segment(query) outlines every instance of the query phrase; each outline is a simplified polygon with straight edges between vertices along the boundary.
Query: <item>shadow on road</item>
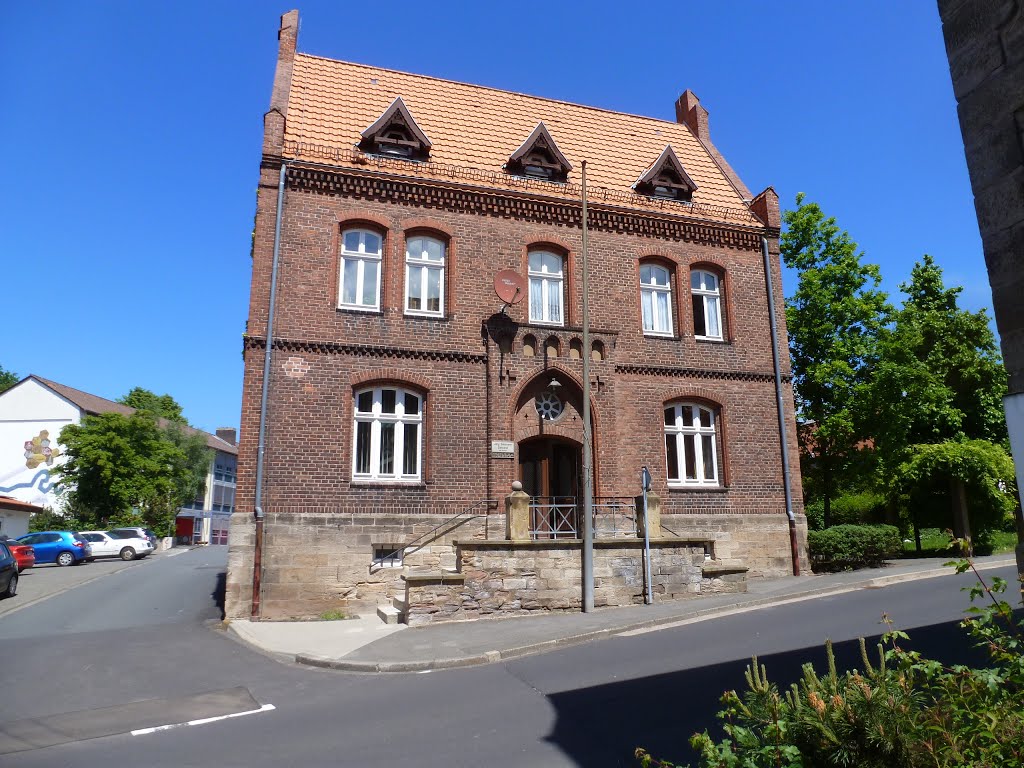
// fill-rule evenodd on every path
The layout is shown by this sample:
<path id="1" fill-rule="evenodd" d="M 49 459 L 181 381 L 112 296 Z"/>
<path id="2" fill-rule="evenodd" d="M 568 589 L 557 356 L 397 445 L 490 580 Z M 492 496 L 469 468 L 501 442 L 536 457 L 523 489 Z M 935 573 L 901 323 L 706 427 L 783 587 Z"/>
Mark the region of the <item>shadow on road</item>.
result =
<path id="1" fill-rule="evenodd" d="M 744 674 L 749 658 L 716 665 L 553 694 L 548 697 L 557 714 L 556 726 L 546 740 L 557 746 L 579 766 L 637 766 L 633 751 L 640 745 L 657 757 L 678 764 L 696 763 L 697 756 L 688 745 L 689 736 L 707 729 L 716 739 L 722 736 L 715 715 L 720 708 L 719 698 L 726 689 L 745 689 Z M 971 646 L 971 640 L 955 621 L 911 630 L 911 642 L 903 645 L 942 662 L 985 665 L 988 655 Z M 826 654 L 822 646 L 760 657 L 758 662 L 765 665 L 770 679 L 783 690 L 800 678 L 803 664 L 811 662 L 819 673 L 825 670 Z M 838 669 L 864 668 L 856 640 L 836 644 L 834 648 Z M 875 661 L 878 636 L 868 639 L 869 658 Z"/>
<path id="2" fill-rule="evenodd" d="M 211 597 L 220 614 L 220 619 L 223 620 L 225 616 L 226 573 L 222 571 L 217 574 L 214 589 L 211 593 Z"/>

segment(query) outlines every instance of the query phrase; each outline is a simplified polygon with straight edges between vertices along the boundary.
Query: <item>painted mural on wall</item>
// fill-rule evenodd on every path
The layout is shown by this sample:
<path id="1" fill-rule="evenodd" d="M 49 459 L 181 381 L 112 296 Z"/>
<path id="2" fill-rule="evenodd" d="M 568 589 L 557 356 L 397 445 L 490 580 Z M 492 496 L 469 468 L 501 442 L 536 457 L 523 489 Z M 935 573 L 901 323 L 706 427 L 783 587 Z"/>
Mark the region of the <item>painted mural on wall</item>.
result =
<path id="1" fill-rule="evenodd" d="M 24 441 L 22 449 L 22 462 L 14 470 L 0 474 L 0 494 L 10 495 L 33 504 L 48 505 L 61 493 L 61 489 L 54 486 L 50 473 L 56 459 L 63 454 L 55 441 L 51 441 L 49 430 L 43 429 L 37 434 Z"/>

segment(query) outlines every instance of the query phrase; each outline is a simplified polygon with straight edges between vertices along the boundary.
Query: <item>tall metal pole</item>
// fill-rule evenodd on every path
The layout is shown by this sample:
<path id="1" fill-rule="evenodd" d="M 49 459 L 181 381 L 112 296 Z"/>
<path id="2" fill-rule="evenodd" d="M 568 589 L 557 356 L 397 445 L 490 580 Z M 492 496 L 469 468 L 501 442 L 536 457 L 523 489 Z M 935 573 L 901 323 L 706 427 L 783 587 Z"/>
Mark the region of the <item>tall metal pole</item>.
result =
<path id="1" fill-rule="evenodd" d="M 647 605 L 653 604 L 652 576 L 649 532 L 650 530 L 648 512 L 648 491 L 651 486 L 651 477 L 647 467 L 643 466 L 641 472 L 641 478 L 643 502 L 643 515 L 645 562 L 646 600 Z"/>
<path id="2" fill-rule="evenodd" d="M 583 572 L 583 612 L 592 612 L 594 608 L 593 529 L 593 455 L 590 392 L 590 365 L 591 349 L 589 329 L 588 226 L 586 173 L 586 161 L 582 161 L 582 278 L 583 394 L 583 452 L 584 496 L 582 568 Z"/>

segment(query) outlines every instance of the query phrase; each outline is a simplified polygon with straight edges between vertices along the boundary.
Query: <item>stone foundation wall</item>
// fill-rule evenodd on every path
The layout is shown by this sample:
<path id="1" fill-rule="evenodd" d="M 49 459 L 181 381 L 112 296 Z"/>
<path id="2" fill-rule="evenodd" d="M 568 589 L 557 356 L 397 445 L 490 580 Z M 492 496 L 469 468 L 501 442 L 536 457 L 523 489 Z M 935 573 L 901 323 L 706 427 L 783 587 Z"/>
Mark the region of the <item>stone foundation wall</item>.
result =
<path id="1" fill-rule="evenodd" d="M 413 626 L 438 622 L 580 610 L 582 591 L 581 542 L 577 540 L 518 542 L 459 541 L 457 547 L 461 571 L 453 574 L 409 574 L 406 578 L 407 623 Z M 721 566 L 707 577 L 704 542 L 659 539 L 651 542 L 652 586 L 656 601 L 695 597 L 707 592 L 746 591 L 742 570 Z M 644 602 L 643 541 L 622 540 L 594 542 L 594 594 L 596 607 L 637 604 Z"/>
<path id="2" fill-rule="evenodd" d="M 713 558 L 724 563 L 747 566 L 749 578 L 776 578 L 793 574 L 788 519 L 783 510 L 776 515 L 713 514 L 705 515 L 674 513 L 663 508 L 661 520 L 663 536 L 713 540 Z M 796 516 L 801 574 L 811 574 L 807 550 L 807 518 L 801 514 Z"/>
<path id="3" fill-rule="evenodd" d="M 402 575 L 411 568 L 456 570 L 465 566 L 452 541 L 495 540 L 505 545 L 505 514 L 493 513 L 448 530 L 405 558 L 406 568 L 385 568 L 369 573 L 373 544 L 403 544 L 443 522 L 446 517 L 410 514 L 382 515 L 267 513 L 265 528 L 262 616 L 267 619 L 317 616 L 330 609 L 352 613 L 373 612 L 376 606 L 406 593 Z M 663 537 L 711 541 L 713 558 L 724 565 L 749 568 L 750 578 L 773 578 L 792 574 L 788 522 L 785 515 L 676 514 L 662 514 Z M 252 556 L 254 537 L 252 516 L 238 513 L 231 520 L 226 609 L 227 618 L 248 618 L 251 606 Z M 614 566 L 600 559 L 606 539 L 595 539 L 595 599 L 601 605 L 628 604 L 641 590 L 642 579 L 629 585 L 631 599 L 623 601 L 623 586 L 612 586 L 602 580 L 622 577 L 628 559 L 640 554 L 622 554 Z M 543 599 L 550 601 L 541 610 L 579 608 L 581 568 L 576 554 L 564 561 L 544 563 L 545 570 L 558 572 L 562 582 L 552 588 L 544 587 Z M 806 518 L 797 516 L 802 572 L 810 574 L 806 548 Z M 611 542 L 628 553 L 643 540 L 625 538 L 621 531 Z M 473 616 L 495 611 L 489 596 L 479 609 L 469 609 Z M 679 586 L 665 581 L 666 595 Z M 652 565 L 657 565 L 660 550 L 656 547 Z M 574 590 L 573 602 L 563 604 Z M 561 598 L 548 593 L 563 590 Z M 527 571 L 536 566 L 521 565 Z"/>
<path id="4" fill-rule="evenodd" d="M 377 605 L 404 594 L 403 567 L 371 567 L 374 546 L 401 546 L 445 522 L 449 518 L 430 515 L 267 514 L 265 520 L 261 607 L 262 619 L 315 617 L 330 609 L 351 613 L 373 612 Z M 454 570 L 457 566 L 453 541 L 505 537 L 505 514 L 491 514 L 446 526 L 419 547 L 406 552 L 403 565 L 413 568 Z M 226 606 L 227 618 L 248 618 L 251 606 L 252 544 L 245 548 L 235 545 L 235 535 L 253 540 L 252 519 L 233 521 L 228 573 L 243 575 L 243 579 L 229 579 Z"/>

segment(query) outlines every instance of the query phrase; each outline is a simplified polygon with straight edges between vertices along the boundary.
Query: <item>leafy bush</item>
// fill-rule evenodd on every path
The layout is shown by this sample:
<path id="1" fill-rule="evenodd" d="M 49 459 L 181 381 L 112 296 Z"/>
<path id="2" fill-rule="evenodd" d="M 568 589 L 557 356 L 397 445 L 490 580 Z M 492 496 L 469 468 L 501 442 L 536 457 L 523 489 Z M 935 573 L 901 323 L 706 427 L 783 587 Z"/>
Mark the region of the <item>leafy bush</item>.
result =
<path id="1" fill-rule="evenodd" d="M 897 528 L 893 526 L 877 525 L 864 526 L 858 525 L 839 525 L 820 531 L 808 531 L 808 543 L 812 565 L 815 570 L 836 570 L 853 569 L 880 565 L 884 560 L 897 556 L 902 550 L 902 539 Z"/>
<path id="2" fill-rule="evenodd" d="M 869 491 L 840 494 L 831 501 L 832 525 L 850 525 L 877 524 L 885 521 L 885 496 Z M 820 498 L 805 506 L 809 530 L 824 530 L 824 502 Z"/>
<path id="3" fill-rule="evenodd" d="M 824 768 L 834 766 L 925 768 L 1021 766 L 1024 762 L 1024 622 L 1016 621 L 1008 604 L 994 597 L 1006 589 L 1006 582 L 995 578 L 990 589 L 979 576 L 979 584 L 971 589 L 972 600 L 988 594 L 992 605 L 968 609 L 973 615 L 961 623 L 979 647 L 987 649 L 991 665 L 980 670 L 960 665 L 948 667 L 899 646 L 908 635 L 895 630 L 885 634 L 873 665 L 861 639 L 862 671 L 837 672 L 831 646 L 827 644 L 828 672 L 820 677 L 809 663 L 803 667 L 803 678 L 782 696 L 755 657 L 746 672 L 747 692 L 727 691 L 722 698 L 724 709 L 719 715 L 726 738 L 716 743 L 706 731 L 691 738 L 690 744 L 700 755 L 700 768 Z M 635 753 L 644 768 L 674 768 L 672 763 L 662 762 L 640 748 Z M 967 561 L 957 565 L 958 573 L 973 567 Z"/>

